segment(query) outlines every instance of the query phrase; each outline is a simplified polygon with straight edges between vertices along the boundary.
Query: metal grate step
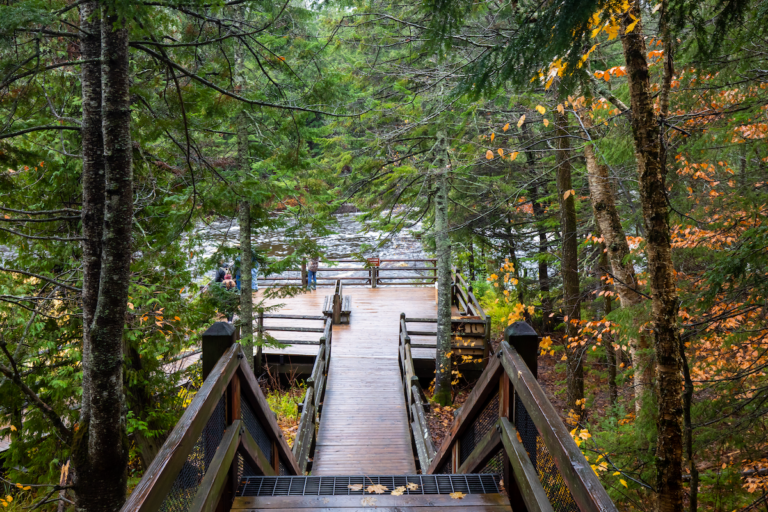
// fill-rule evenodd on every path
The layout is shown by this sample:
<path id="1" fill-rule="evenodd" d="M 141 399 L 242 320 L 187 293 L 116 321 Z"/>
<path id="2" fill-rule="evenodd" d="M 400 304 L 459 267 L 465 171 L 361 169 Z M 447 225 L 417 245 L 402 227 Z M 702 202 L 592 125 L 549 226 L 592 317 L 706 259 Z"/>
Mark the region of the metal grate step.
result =
<path id="1" fill-rule="evenodd" d="M 405 487 L 410 483 L 418 484 L 418 488 L 414 490 L 405 490 L 405 495 L 425 495 L 448 494 L 455 492 L 461 492 L 465 494 L 499 494 L 500 474 L 481 474 L 445 475 L 408 475 L 384 476 L 242 476 L 237 493 L 238 497 L 259 496 L 301 496 L 324 495 L 340 496 L 369 494 L 365 490 L 369 485 L 380 484 L 389 489 L 383 493 L 388 496 L 396 487 Z M 349 485 L 363 485 L 362 490 L 352 490 Z"/>

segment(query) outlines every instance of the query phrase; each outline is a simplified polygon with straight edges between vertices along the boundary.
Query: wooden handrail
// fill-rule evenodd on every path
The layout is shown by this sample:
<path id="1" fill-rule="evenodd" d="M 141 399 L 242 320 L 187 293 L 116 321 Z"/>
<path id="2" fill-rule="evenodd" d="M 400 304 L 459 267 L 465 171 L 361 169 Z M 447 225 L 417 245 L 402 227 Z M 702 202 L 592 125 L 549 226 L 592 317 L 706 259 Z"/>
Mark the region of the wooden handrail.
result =
<path id="1" fill-rule="evenodd" d="M 216 450 L 212 461 L 199 487 L 192 510 L 214 510 L 224 490 L 224 482 L 230 479 L 237 449 L 251 436 L 247 431 L 240 428 L 243 423 L 241 419 L 231 417 L 233 412 L 239 414 L 241 396 L 245 399 L 254 415 L 272 444 L 273 459 L 268 462 L 259 448 L 253 449 L 253 443 L 245 442 L 251 449 L 242 450 L 246 457 L 265 474 L 276 473 L 281 462 L 290 474 L 299 474 L 299 469 L 295 459 L 258 384 L 239 344 L 232 344 L 223 354 L 210 373 L 153 461 L 121 510 L 125 512 L 154 512 L 159 510 L 188 459 L 220 400 L 227 392 L 230 421 L 225 421 L 226 431 Z"/>
<path id="2" fill-rule="evenodd" d="M 306 381 L 307 389 L 292 452 L 297 463 L 297 474 L 302 475 L 306 472 L 309 459 L 312 455 L 313 443 L 317 425 L 319 421 L 319 413 L 324 394 L 332 346 L 332 319 L 327 317 L 323 335 L 320 339 L 320 345 L 310 377 Z"/>
<path id="3" fill-rule="evenodd" d="M 523 445 L 518 439 L 518 432 L 507 418 L 501 418 L 499 426 L 501 434 L 501 438 L 512 467 L 512 472 L 519 490 L 520 498 L 526 505 L 528 512 L 553 512 L 553 508 L 550 503 L 535 469 Z"/>
<path id="4" fill-rule="evenodd" d="M 616 508 L 586 459 L 570 435 L 567 429 L 530 370 L 516 350 L 503 341 L 500 354 L 503 367 L 517 394 L 538 430 L 558 469 L 578 506 L 582 512 L 596 512 L 600 511 L 615 512 Z"/>
<path id="5" fill-rule="evenodd" d="M 143 477 L 122 508 L 123 512 L 153 512 L 159 509 L 163 501 L 173 485 L 176 477 L 182 468 L 215 408 L 226 389 L 227 385 L 239 366 L 238 355 L 243 356 L 239 345 L 232 345 L 219 360 L 202 386 L 145 472 Z"/>
<path id="6" fill-rule="evenodd" d="M 483 409 L 488 398 L 498 390 L 498 382 L 503 370 L 499 358 L 493 358 L 488 365 L 463 405 L 454 421 L 447 437 L 445 438 L 427 472 L 431 474 L 436 472 L 451 458 L 455 442 L 466 430 Z"/>
<path id="7" fill-rule="evenodd" d="M 520 510 L 550 512 L 552 508 L 531 459 L 537 456 L 524 447 L 511 420 L 515 416 L 519 422 L 529 416 L 536 428 L 539 443 L 543 443 L 576 504 L 582 512 L 615 512 L 616 508 L 534 376 L 531 370 L 517 350 L 504 341 L 499 352 L 491 360 L 459 412 L 447 436 L 426 473 L 438 473 L 450 463 L 451 472 L 469 473 L 479 471 L 501 447 L 513 470 L 512 474 L 504 476 L 513 506 Z M 498 392 L 499 419 L 493 428 L 484 431 L 483 438 L 475 441 L 472 451 L 462 463 L 460 456 L 460 445 L 463 434 L 473 427 L 492 396 Z M 538 344 L 531 329 L 534 345 L 522 345 L 533 354 L 533 365 L 535 365 L 535 351 Z M 523 406 L 512 411 L 513 396 L 517 397 Z"/>
<path id="8" fill-rule="evenodd" d="M 403 384 L 404 397 L 407 413 L 411 427 L 411 434 L 415 445 L 420 467 L 423 471 L 428 467 L 435 455 L 435 451 L 428 425 L 423 411 L 428 407 L 428 403 L 421 398 L 424 394 L 415 371 L 411 349 L 411 341 L 407 326 L 405 313 L 400 314 L 399 350 L 401 373 Z"/>

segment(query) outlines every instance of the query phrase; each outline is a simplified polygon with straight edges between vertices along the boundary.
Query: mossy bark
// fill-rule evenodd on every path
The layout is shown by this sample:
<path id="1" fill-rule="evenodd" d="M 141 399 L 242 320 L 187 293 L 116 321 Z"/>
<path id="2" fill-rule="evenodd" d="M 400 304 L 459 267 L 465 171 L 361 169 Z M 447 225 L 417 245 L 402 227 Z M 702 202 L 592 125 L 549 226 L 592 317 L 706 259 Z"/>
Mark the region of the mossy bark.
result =
<path id="1" fill-rule="evenodd" d="M 582 408 L 578 402 L 584 398 L 583 348 L 577 344 L 571 347 L 578 337 L 580 314 L 580 282 L 578 268 L 578 239 L 576 206 L 572 183 L 571 150 L 570 146 L 567 113 L 555 112 L 557 140 L 557 178 L 558 200 L 560 204 L 560 213 L 562 244 L 561 273 L 563 277 L 563 308 L 566 319 L 566 337 L 565 342 L 567 362 L 567 406 L 580 416 Z"/>
<path id="2" fill-rule="evenodd" d="M 678 301 L 675 270 L 672 259 L 666 190 L 666 168 L 663 161 L 660 140 L 659 118 L 655 115 L 642 21 L 638 21 L 633 31 L 626 33 L 628 25 L 641 17 L 640 0 L 633 0 L 623 22 L 622 44 L 628 76 L 632 115 L 632 128 L 639 179 L 639 188 L 646 234 L 646 251 L 652 298 L 652 322 L 656 363 L 657 437 L 655 458 L 657 499 L 656 508 L 659 512 L 674 512 L 683 510 L 682 472 L 683 434 L 682 430 L 683 408 L 681 391 L 683 384 L 681 366 L 679 333 L 677 329 Z"/>
<path id="3" fill-rule="evenodd" d="M 437 330 L 436 366 L 434 400 L 441 405 L 449 405 L 452 401 L 452 390 L 451 386 L 452 372 L 451 358 L 449 354 L 451 349 L 451 250 L 448 221 L 448 196 L 447 159 L 445 155 L 447 148 L 445 133 L 440 131 L 434 149 L 436 156 L 433 165 L 436 186 L 435 203 L 435 241 L 437 257 L 438 295 Z"/>

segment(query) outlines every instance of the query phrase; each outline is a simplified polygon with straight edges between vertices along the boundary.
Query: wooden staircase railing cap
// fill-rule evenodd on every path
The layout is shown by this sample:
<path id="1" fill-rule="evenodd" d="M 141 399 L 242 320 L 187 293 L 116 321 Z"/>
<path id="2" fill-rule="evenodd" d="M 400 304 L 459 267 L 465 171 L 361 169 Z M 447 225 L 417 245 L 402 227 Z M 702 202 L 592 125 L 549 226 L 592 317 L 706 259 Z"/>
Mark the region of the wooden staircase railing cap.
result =
<path id="1" fill-rule="evenodd" d="M 504 334 L 504 339 L 508 344 L 516 349 L 530 370 L 534 377 L 538 377 L 538 363 L 539 341 L 538 335 L 532 327 L 527 322 L 521 321 L 517 321 L 507 327 Z"/>
<path id="2" fill-rule="evenodd" d="M 223 355 L 235 342 L 235 328 L 233 324 L 226 322 L 216 322 L 207 329 L 202 335 L 203 344 L 202 365 L 202 374 L 204 381 Z"/>

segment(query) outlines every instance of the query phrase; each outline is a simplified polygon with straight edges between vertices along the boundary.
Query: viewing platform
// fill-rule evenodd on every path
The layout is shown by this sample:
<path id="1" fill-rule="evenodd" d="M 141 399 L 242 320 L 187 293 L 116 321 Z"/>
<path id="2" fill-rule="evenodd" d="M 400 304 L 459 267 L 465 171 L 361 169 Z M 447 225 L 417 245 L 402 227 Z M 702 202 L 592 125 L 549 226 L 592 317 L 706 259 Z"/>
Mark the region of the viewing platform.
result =
<path id="1" fill-rule="evenodd" d="M 440 446 L 434 446 L 426 417 L 432 406 L 423 391 L 433 378 L 436 334 L 435 288 L 431 286 L 380 286 L 375 267 L 359 287 L 341 282 L 286 298 L 269 300 L 267 305 L 282 304 L 279 310 L 259 314 L 255 334 L 267 333 L 291 346 L 258 350 L 254 357 L 255 370 L 303 377 L 306 391 L 300 410 L 300 419 L 293 445 L 289 446 L 237 341 L 235 325 L 217 322 L 202 335 L 203 384 L 122 509 L 126 512 L 357 510 L 422 511 L 428 508 L 466 511 L 615 512 L 615 507 L 536 380 L 539 337 L 528 324 L 518 322 L 509 327 L 497 352 L 490 345 L 490 321 L 459 272 L 452 272 L 452 359 L 454 366 L 472 354 L 478 378 Z M 420 360 L 425 367 L 422 374 L 416 369 Z"/>

